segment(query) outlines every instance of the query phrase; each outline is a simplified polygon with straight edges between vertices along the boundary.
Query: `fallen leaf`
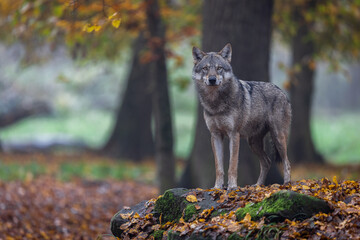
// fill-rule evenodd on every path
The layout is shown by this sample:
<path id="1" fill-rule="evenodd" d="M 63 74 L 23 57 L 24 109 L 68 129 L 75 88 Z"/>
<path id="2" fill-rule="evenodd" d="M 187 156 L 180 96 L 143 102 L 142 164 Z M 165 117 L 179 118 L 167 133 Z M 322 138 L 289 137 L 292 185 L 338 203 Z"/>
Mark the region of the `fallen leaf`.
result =
<path id="1" fill-rule="evenodd" d="M 120 214 L 121 218 L 126 219 L 130 218 L 130 216 L 134 213 L 132 212 L 125 214 Z"/>
<path id="2" fill-rule="evenodd" d="M 246 214 L 243 220 L 245 221 L 243 222 L 250 222 L 251 220 L 251 215 L 248 213 L 246 213 Z"/>
<path id="3" fill-rule="evenodd" d="M 193 203 L 198 201 L 196 197 L 197 196 L 192 195 L 188 195 L 186 198 L 187 201 Z"/>

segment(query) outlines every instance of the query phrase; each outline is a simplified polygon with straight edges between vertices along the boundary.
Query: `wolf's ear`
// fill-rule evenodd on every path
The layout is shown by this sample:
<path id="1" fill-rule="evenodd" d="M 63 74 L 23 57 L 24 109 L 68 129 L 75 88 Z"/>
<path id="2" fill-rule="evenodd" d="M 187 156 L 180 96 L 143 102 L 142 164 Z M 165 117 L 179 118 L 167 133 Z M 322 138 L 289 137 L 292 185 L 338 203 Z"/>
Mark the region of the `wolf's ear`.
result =
<path id="1" fill-rule="evenodd" d="M 192 52 L 194 60 L 194 64 L 195 64 L 201 61 L 202 59 L 206 54 L 198 48 L 197 47 L 193 47 Z"/>
<path id="2" fill-rule="evenodd" d="M 229 43 L 227 44 L 226 44 L 224 48 L 218 53 L 220 55 L 226 60 L 230 63 L 231 62 L 232 52 L 232 48 L 230 43 Z"/>

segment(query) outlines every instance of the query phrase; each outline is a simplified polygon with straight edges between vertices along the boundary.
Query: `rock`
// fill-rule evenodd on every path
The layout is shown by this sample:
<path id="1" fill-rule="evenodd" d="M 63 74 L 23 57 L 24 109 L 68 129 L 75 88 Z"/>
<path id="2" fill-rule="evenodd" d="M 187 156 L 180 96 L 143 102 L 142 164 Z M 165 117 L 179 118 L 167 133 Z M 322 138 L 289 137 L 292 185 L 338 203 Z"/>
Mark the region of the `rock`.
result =
<path id="1" fill-rule="evenodd" d="M 323 200 L 310 196 L 291 191 L 287 191 L 283 190 L 275 193 L 269 197 L 260 202 L 253 204 L 254 203 L 248 204 L 245 207 L 238 210 L 235 213 L 238 221 L 244 218 L 247 213 L 249 213 L 252 220 L 256 221 L 265 216 L 268 221 L 273 222 L 280 222 L 286 219 L 294 220 L 303 220 L 309 218 L 313 215 L 320 212 L 328 213 L 332 210 L 327 203 Z"/>
<path id="2" fill-rule="evenodd" d="M 180 236 L 179 232 L 172 231 L 170 230 L 168 234 L 168 240 L 208 240 L 219 239 L 212 236 L 203 236 L 203 234 L 194 234 L 194 233 L 189 236 Z"/>
<path id="3" fill-rule="evenodd" d="M 224 198 L 239 198 L 244 195 L 247 196 L 251 193 L 246 191 L 238 192 L 229 192 L 213 189 L 209 190 L 176 188 L 167 191 L 155 201 L 151 200 L 142 202 L 130 208 L 124 209 L 115 214 L 111 221 L 111 230 L 114 236 L 121 238 L 122 233 L 127 229 L 133 227 L 138 230 L 143 229 L 140 231 L 148 236 L 152 235 L 156 239 L 161 239 L 164 231 L 160 227 L 160 225 L 174 224 L 181 221 L 187 222 L 191 222 L 201 216 L 204 219 L 210 219 L 215 216 L 232 211 L 239 207 L 235 204 L 228 204 L 232 201 L 224 201 Z M 298 193 L 291 191 L 279 191 L 260 202 L 253 204 L 249 204 L 235 212 L 236 217 L 239 222 L 249 212 L 251 219 L 255 221 L 265 216 L 268 221 L 273 222 L 279 222 L 288 219 L 302 220 L 310 217 L 314 214 L 320 212 L 328 213 L 332 210 L 325 201 L 303 194 Z M 168 239 L 213 239 L 212 235 L 201 236 L 194 232 L 188 235 L 179 236 L 179 232 L 168 230 Z M 140 222 L 145 225 L 140 227 Z M 152 228 L 155 224 L 159 227 Z M 232 238 L 237 239 L 235 234 Z"/>
<path id="4" fill-rule="evenodd" d="M 181 217 L 186 221 L 188 221 L 204 210 L 214 208 L 214 210 L 218 210 L 220 204 L 213 200 L 213 199 L 209 192 L 196 190 L 192 190 L 181 188 L 177 188 L 175 189 L 171 189 L 165 192 L 163 196 L 157 200 L 155 205 L 154 212 L 155 216 L 159 216 L 162 215 L 163 222 L 178 222 Z M 186 200 L 186 196 L 192 195 L 193 194 L 201 197 L 197 201 L 193 203 Z"/>
<path id="5" fill-rule="evenodd" d="M 110 229 L 114 236 L 120 237 L 123 231 L 120 227 L 122 225 L 128 222 L 129 220 L 124 216 L 128 216 L 131 214 L 138 213 L 141 217 L 145 216 L 147 207 L 148 201 L 143 201 L 130 208 L 126 208 L 121 210 L 114 215 L 111 220 Z"/>
<path id="6" fill-rule="evenodd" d="M 190 190 L 182 188 L 177 188 L 175 189 L 167 190 L 162 197 L 161 197 L 157 200 L 155 204 L 154 213 L 155 217 L 159 217 L 162 216 L 162 220 L 164 223 L 169 222 L 175 221 L 176 223 L 181 217 L 183 212 L 187 205 L 187 201 L 185 199 L 185 194 L 189 192 Z"/>
<path id="7" fill-rule="evenodd" d="M 185 222 L 194 218 L 204 210 L 213 208 L 212 217 L 228 211 L 220 208 L 220 204 L 214 201 L 210 191 L 208 192 L 205 191 L 180 188 L 174 188 L 166 191 L 163 196 L 160 197 L 156 200 L 155 204 L 148 201 L 144 201 L 130 208 L 124 209 L 115 214 L 111 220 L 111 230 L 114 236 L 120 237 L 123 231 L 120 226 L 128 222 L 127 215 L 137 213 L 140 217 L 144 217 L 147 214 L 153 214 L 159 224 L 160 223 L 173 222 L 178 222 L 182 216 Z M 186 196 L 194 194 L 200 197 L 197 202 L 192 203 L 186 200 Z"/>

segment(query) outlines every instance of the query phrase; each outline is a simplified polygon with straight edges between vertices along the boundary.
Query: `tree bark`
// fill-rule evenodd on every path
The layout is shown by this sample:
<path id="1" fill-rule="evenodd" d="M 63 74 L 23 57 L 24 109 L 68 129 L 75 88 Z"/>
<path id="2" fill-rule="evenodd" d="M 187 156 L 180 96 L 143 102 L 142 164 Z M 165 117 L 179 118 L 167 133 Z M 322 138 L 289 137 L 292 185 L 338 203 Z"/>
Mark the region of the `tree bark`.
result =
<path id="1" fill-rule="evenodd" d="M 360 63 L 356 63 L 352 65 L 351 65 L 349 70 L 350 74 L 350 82 L 348 82 L 346 91 L 347 95 L 347 97 L 345 101 L 345 106 L 342 107 L 350 111 L 357 111 L 360 105 L 360 94 L 359 96 L 360 88 Z"/>
<path id="2" fill-rule="evenodd" d="M 148 47 L 151 52 L 152 60 L 150 64 L 150 73 L 149 77 L 152 85 L 152 100 L 155 125 L 155 146 L 156 152 L 155 154 L 157 166 L 157 174 L 161 193 L 175 186 L 175 162 L 173 152 L 173 145 L 172 122 L 169 96 L 168 92 L 167 73 L 165 53 L 165 27 L 160 16 L 158 2 L 157 0 L 147 0 L 146 14 L 150 38 L 148 41 Z"/>
<path id="3" fill-rule="evenodd" d="M 128 78 L 127 85 L 122 103 L 116 114 L 116 121 L 113 130 L 109 139 L 102 150 L 105 153 L 118 158 L 129 159 L 137 161 L 154 156 L 154 145 L 151 127 L 151 112 L 152 112 L 150 83 L 149 79 L 150 69 L 150 64 L 140 62 L 142 52 L 145 50 L 147 40 L 145 39 L 144 34 L 140 34 L 133 46 L 134 50 L 130 73 Z"/>
<path id="4" fill-rule="evenodd" d="M 323 158 L 316 150 L 312 140 L 310 122 L 312 101 L 314 86 L 314 66 L 312 63 L 315 52 L 314 44 L 309 36 L 311 29 L 313 23 L 305 21 L 302 11 L 308 11 L 314 8 L 316 3 L 315 0 L 310 1 L 307 1 L 305 5 L 299 6 L 294 10 L 293 17 L 294 22 L 298 25 L 297 31 L 292 40 L 292 65 L 293 73 L 290 78 L 290 97 L 292 105 L 292 124 L 290 134 L 289 146 L 288 147 L 289 157 L 292 161 L 297 163 L 304 162 L 314 162 L 323 163 Z"/>
<path id="5" fill-rule="evenodd" d="M 269 63 L 271 32 L 271 18 L 273 6 L 273 1 L 269 0 L 259 0 L 255 1 L 247 0 L 229 0 L 223 1 L 209 0 L 204 2 L 203 13 L 203 26 L 202 47 L 205 52 L 221 50 L 228 42 L 232 43 L 233 52 L 232 55 L 232 63 L 234 74 L 239 78 L 245 80 L 269 81 Z M 193 149 L 180 184 L 187 187 L 213 187 L 215 178 L 214 159 L 210 142 L 210 134 L 205 124 L 203 117 L 203 111 L 200 105 L 199 105 L 195 139 Z M 242 139 L 240 145 L 238 180 L 238 185 L 255 184 L 259 175 L 259 162 L 251 151 L 246 141 Z M 268 183 L 279 182 L 283 181 L 274 163 L 268 175 Z M 225 150 L 225 163 L 229 158 L 228 145 L 226 143 Z"/>

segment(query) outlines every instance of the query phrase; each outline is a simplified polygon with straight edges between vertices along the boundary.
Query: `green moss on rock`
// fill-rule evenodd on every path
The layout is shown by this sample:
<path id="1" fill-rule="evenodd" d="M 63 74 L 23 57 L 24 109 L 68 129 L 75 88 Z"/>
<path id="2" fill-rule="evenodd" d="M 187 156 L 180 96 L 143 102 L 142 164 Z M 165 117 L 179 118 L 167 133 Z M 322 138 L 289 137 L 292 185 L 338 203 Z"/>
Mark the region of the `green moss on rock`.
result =
<path id="1" fill-rule="evenodd" d="M 291 191 L 280 191 L 267 198 L 260 202 L 253 204 L 254 203 L 248 204 L 243 208 L 236 211 L 236 216 L 238 221 L 244 218 L 248 212 L 253 220 L 257 220 L 264 216 L 272 222 L 279 222 L 285 219 L 293 219 L 302 220 L 310 217 L 314 214 L 318 212 L 322 212 L 327 213 L 331 211 L 331 210 L 327 203 L 320 199 L 310 196 Z"/>
<path id="2" fill-rule="evenodd" d="M 180 204 L 181 202 L 178 197 L 177 199 L 172 192 L 168 190 L 164 194 L 164 195 L 157 200 L 154 208 L 155 212 L 162 216 L 162 220 L 164 223 L 167 222 L 178 221 L 180 218 L 182 213 L 180 208 Z"/>
<path id="3" fill-rule="evenodd" d="M 194 215 L 197 214 L 197 210 L 196 209 L 195 204 L 188 204 L 185 209 L 184 213 L 184 217 L 183 217 L 185 221 L 189 221 L 192 217 L 193 218 Z"/>
<path id="4" fill-rule="evenodd" d="M 184 194 L 185 194 L 190 191 L 188 189 L 180 188 L 174 188 L 176 189 L 171 189 L 166 191 L 163 196 L 162 196 L 156 201 L 154 209 L 155 216 L 159 219 L 161 215 L 161 221 L 162 223 L 171 222 L 179 222 L 177 221 L 181 218 L 184 208 L 185 210 L 186 205 L 184 205 L 185 199 Z"/>
<path id="5" fill-rule="evenodd" d="M 158 230 L 153 233 L 154 240 L 161 240 L 163 236 L 163 233 L 166 231 L 162 230 Z"/>

